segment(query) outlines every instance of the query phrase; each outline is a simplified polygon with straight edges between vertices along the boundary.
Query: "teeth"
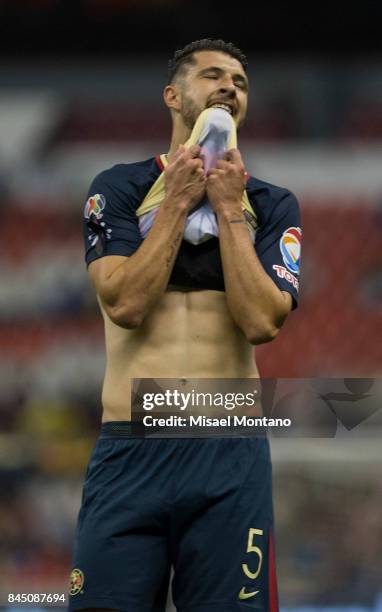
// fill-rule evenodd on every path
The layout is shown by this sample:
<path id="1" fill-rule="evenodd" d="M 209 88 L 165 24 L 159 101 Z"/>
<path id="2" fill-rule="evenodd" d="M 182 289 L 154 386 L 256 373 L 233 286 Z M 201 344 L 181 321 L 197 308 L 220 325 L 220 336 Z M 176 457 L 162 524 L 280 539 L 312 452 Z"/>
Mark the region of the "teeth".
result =
<path id="1" fill-rule="evenodd" d="M 217 103 L 212 105 L 212 108 L 221 108 L 225 110 L 231 114 L 232 115 L 233 113 L 231 107 L 223 103 Z"/>

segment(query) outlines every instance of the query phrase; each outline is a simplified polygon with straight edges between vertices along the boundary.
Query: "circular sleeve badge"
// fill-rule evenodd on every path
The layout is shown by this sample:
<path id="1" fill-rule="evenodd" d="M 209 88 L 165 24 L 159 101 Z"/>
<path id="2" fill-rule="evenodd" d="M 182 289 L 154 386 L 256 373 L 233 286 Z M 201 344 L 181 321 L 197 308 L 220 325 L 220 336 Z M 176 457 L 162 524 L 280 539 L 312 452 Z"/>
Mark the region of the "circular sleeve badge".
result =
<path id="1" fill-rule="evenodd" d="M 289 271 L 295 274 L 299 274 L 300 270 L 300 264 L 301 244 L 302 230 L 298 227 L 289 227 L 283 234 L 280 240 L 280 248 L 283 260 L 285 265 Z"/>

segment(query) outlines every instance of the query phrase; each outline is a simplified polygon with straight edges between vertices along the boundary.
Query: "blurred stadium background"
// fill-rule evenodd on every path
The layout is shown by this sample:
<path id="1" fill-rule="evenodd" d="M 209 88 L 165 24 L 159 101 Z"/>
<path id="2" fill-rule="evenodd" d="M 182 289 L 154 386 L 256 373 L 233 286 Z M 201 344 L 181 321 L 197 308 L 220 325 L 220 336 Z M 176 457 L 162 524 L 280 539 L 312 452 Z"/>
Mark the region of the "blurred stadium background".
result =
<path id="1" fill-rule="evenodd" d="M 210 1 L 187 3 L 180 0 L 12 0 L 0 2 L 2 33 L 0 44 L 0 245 L 2 278 L 0 296 L 0 604 L 6 607 L 6 593 L 64 592 L 67 588 L 72 540 L 85 467 L 100 424 L 100 389 L 104 367 L 103 328 L 83 261 L 81 221 L 87 188 L 95 174 L 114 163 L 141 160 L 166 151 L 171 123 L 161 100 L 167 61 L 175 49 L 195 39 L 210 36 L 233 41 L 249 54 L 251 87 L 248 120 L 238 140 L 249 171 L 263 179 L 290 188 L 300 199 L 304 231 L 301 306 L 288 320 L 279 339 L 256 351 L 263 376 L 288 377 L 381 376 L 382 362 L 382 50 L 380 46 L 381 6 L 367 1 L 356 7 L 331 4 L 330 9 L 318 4 L 293 12 L 289 4 L 273 3 L 256 8 L 253 18 L 240 1 L 234 7 Z M 283 610 L 382 610 L 382 490 L 380 434 L 373 440 L 273 440 L 280 597 Z"/>

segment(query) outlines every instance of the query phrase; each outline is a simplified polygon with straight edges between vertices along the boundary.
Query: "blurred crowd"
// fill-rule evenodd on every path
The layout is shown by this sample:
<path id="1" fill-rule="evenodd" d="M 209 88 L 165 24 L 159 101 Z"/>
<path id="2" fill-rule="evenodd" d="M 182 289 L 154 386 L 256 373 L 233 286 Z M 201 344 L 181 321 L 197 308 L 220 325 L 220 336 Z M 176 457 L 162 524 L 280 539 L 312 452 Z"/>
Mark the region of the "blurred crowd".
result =
<path id="1" fill-rule="evenodd" d="M 297 463 L 291 470 L 276 464 L 275 471 L 275 507 L 277 526 L 280 584 L 283 604 L 327 606 L 342 605 L 363 605 L 373 607 L 382 589 L 382 567 L 381 563 L 382 519 L 380 511 L 382 495 L 382 481 L 380 466 L 367 466 L 359 478 L 351 477 L 355 465 L 347 461 L 330 468 L 331 476 L 325 469 L 320 471 L 319 465 L 307 467 Z"/>

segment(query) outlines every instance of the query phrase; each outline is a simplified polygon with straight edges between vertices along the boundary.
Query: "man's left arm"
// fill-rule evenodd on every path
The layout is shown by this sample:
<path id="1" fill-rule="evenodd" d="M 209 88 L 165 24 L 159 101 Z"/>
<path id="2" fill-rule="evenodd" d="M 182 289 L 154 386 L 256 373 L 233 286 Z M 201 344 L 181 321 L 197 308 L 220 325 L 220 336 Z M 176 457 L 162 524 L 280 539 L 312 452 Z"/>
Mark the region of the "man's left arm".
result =
<path id="1" fill-rule="evenodd" d="M 218 219 L 220 246 L 228 306 L 235 321 L 245 334 L 250 343 L 259 344 L 270 341 L 275 338 L 292 307 L 292 297 L 289 292 L 280 290 L 264 269 L 256 253 L 243 214 L 241 200 L 245 182 L 245 170 L 240 154 L 236 149 L 227 153 L 224 160 L 219 161 L 216 168 L 210 170 L 207 179 L 207 193 Z"/>

